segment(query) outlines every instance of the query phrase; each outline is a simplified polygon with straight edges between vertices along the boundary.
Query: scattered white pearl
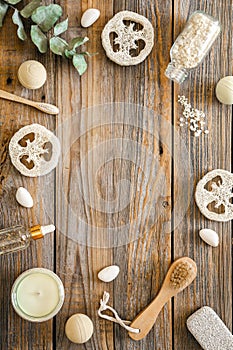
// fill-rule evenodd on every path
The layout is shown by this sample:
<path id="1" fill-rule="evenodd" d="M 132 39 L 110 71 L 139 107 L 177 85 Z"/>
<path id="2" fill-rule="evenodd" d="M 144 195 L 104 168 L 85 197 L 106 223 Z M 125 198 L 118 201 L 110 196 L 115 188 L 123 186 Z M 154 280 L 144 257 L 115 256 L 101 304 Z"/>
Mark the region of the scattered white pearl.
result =
<path id="1" fill-rule="evenodd" d="M 89 8 L 91 9 L 87 9 L 83 14 L 81 18 L 81 26 L 87 28 L 85 27 L 89 27 L 96 22 L 100 15 L 100 11 L 99 10 L 94 8 Z"/>
<path id="2" fill-rule="evenodd" d="M 110 282 L 114 280 L 118 275 L 120 270 L 118 266 L 116 265 L 112 265 L 103 269 L 98 273 L 98 277 L 101 281 L 106 282 Z"/>
<path id="3" fill-rule="evenodd" d="M 19 204 L 24 207 L 28 208 L 32 208 L 34 203 L 31 195 L 26 188 L 22 187 L 19 187 L 17 190 L 16 195 L 16 199 Z"/>
<path id="4" fill-rule="evenodd" d="M 217 233 L 214 230 L 210 229 L 204 229 L 200 230 L 199 234 L 202 240 L 208 244 L 214 247 L 217 247 L 219 244 L 219 237 Z"/>

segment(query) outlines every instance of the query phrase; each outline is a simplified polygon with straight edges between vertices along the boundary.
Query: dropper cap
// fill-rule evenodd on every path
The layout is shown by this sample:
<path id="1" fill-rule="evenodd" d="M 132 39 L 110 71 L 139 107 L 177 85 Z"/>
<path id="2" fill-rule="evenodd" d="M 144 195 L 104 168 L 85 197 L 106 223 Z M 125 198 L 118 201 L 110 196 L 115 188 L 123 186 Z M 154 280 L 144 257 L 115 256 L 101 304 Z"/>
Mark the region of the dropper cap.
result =
<path id="1" fill-rule="evenodd" d="M 43 238 L 46 234 L 54 232 L 56 228 L 55 227 L 53 224 L 49 224 L 51 225 L 40 226 L 42 225 L 37 225 L 30 228 L 31 237 L 35 240 L 38 239 Z"/>

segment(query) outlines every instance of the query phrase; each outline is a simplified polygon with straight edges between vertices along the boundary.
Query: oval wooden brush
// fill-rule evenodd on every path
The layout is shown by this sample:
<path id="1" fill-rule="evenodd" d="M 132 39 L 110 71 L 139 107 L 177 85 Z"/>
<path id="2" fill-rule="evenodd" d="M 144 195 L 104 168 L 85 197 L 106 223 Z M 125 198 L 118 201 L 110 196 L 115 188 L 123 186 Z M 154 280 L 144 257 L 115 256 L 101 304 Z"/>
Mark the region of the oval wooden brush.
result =
<path id="1" fill-rule="evenodd" d="M 130 325 L 130 327 L 136 328 L 141 331 L 138 333 L 133 333 L 129 332 L 129 336 L 134 340 L 140 340 L 146 336 L 149 332 L 153 326 L 156 321 L 158 315 L 163 307 L 168 301 L 172 297 L 173 297 L 184 289 L 193 282 L 197 274 L 197 267 L 195 262 L 191 259 L 187 257 L 182 257 L 174 262 L 170 267 L 165 278 L 162 286 L 159 292 L 153 301 L 136 317 Z"/>

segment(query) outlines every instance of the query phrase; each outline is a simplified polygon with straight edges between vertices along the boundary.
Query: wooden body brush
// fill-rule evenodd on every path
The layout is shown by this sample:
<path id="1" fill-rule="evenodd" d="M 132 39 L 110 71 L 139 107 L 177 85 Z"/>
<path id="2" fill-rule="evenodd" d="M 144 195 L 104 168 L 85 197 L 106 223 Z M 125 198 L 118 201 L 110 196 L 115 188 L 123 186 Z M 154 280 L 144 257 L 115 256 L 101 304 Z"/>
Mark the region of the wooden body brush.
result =
<path id="1" fill-rule="evenodd" d="M 59 113 L 59 109 L 55 106 L 47 103 L 37 102 L 32 101 L 13 94 L 7 92 L 2 90 L 0 90 L 0 98 L 1 98 L 12 101 L 28 105 L 38 109 L 39 110 L 43 112 L 48 114 L 55 115 Z"/>
<path id="2" fill-rule="evenodd" d="M 129 336 L 134 340 L 140 340 L 146 336 L 149 332 L 153 326 L 156 321 L 158 315 L 163 307 L 168 301 L 172 297 L 173 297 L 187 287 L 195 278 L 197 274 L 197 267 L 195 262 L 191 259 L 187 257 L 182 257 L 174 262 L 170 267 L 165 278 L 162 286 L 158 294 L 154 300 L 136 317 L 130 325 L 130 327 L 135 328 L 140 330 L 139 333 L 135 333 L 129 332 Z"/>

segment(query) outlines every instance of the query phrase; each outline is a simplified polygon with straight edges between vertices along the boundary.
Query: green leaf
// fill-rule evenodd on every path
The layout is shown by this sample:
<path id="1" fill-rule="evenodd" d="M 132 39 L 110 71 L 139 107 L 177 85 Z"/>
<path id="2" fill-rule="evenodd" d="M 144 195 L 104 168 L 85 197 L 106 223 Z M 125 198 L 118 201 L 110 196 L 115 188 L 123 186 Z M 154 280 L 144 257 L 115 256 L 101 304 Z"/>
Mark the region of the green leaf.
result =
<path id="1" fill-rule="evenodd" d="M 33 42 L 37 47 L 41 53 L 45 53 L 47 51 L 48 45 L 47 37 L 45 35 L 40 29 L 37 25 L 32 25 L 30 35 L 31 33 L 31 38 Z"/>
<path id="2" fill-rule="evenodd" d="M 77 54 L 76 53 L 73 57 L 72 61 L 74 66 L 78 72 L 80 76 L 81 75 L 87 70 L 87 65 L 84 55 Z"/>
<path id="3" fill-rule="evenodd" d="M 34 22 L 40 27 L 43 32 L 46 32 L 50 30 L 61 16 L 62 14 L 62 9 L 60 5 L 54 4 L 50 4 L 52 5 L 38 7 L 35 11 L 33 11 L 31 18 L 33 22 Z"/>
<path id="4" fill-rule="evenodd" d="M 17 4 L 23 0 L 4 0 L 9 4 L 13 5 Z"/>
<path id="5" fill-rule="evenodd" d="M 68 47 L 68 43 L 63 39 L 59 37 L 52 37 L 50 40 L 50 50 L 55 54 L 60 55 L 62 56 L 67 48 Z"/>
<path id="6" fill-rule="evenodd" d="M 64 51 L 66 57 L 68 58 L 72 58 L 76 53 L 76 51 L 72 50 L 70 50 L 66 49 L 65 52 Z"/>
<path id="7" fill-rule="evenodd" d="M 21 15 L 25 18 L 29 18 L 32 14 L 34 10 L 40 6 L 41 2 L 41 0 L 33 0 L 27 4 L 20 12 Z"/>
<path id="8" fill-rule="evenodd" d="M 81 38 L 83 37 L 78 37 L 74 38 L 70 41 L 69 46 L 70 49 L 74 50 L 78 47 L 82 45 L 88 41 L 89 41 L 89 38 L 87 37 Z"/>
<path id="9" fill-rule="evenodd" d="M 68 28 L 68 17 L 67 19 L 57 24 L 56 25 L 54 28 L 54 35 L 57 36 L 65 32 Z"/>
<path id="10" fill-rule="evenodd" d="M 2 27 L 4 18 L 6 14 L 8 9 L 8 5 L 1 0 L 0 1 L 0 27 Z"/>
<path id="11" fill-rule="evenodd" d="M 27 39 L 27 36 L 25 31 L 24 28 L 19 12 L 16 8 L 12 17 L 13 23 L 17 25 L 18 26 L 17 33 L 18 37 L 23 41 Z"/>

